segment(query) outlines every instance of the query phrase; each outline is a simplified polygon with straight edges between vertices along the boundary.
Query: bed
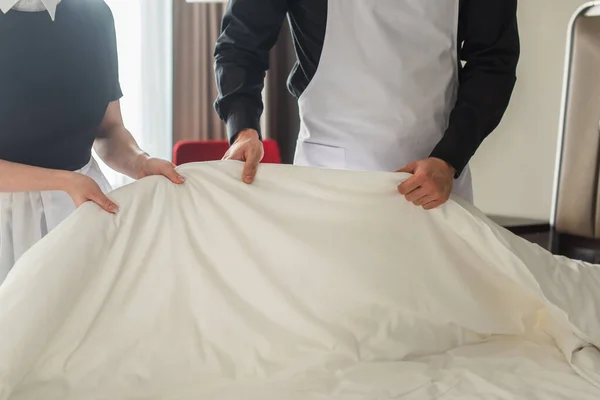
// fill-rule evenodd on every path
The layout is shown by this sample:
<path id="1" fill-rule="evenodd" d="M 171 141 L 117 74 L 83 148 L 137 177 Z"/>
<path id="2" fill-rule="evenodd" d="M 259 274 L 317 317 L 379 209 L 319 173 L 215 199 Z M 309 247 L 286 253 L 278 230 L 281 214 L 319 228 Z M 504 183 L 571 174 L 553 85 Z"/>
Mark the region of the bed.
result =
<path id="1" fill-rule="evenodd" d="M 277 165 L 261 165 L 256 182 L 249 186 L 240 181 L 241 164 L 232 160 L 184 165 L 179 170 L 187 179 L 182 187 L 159 177 L 150 177 L 111 193 L 121 210 L 116 217 L 105 213 L 93 204 L 86 204 L 21 259 L 0 289 L 0 400 L 201 399 L 315 400 L 320 399 L 600 399 L 600 269 L 594 265 L 555 256 L 497 226 L 474 207 L 457 198 L 429 213 L 405 201 L 395 190 L 406 174 L 338 171 Z"/>

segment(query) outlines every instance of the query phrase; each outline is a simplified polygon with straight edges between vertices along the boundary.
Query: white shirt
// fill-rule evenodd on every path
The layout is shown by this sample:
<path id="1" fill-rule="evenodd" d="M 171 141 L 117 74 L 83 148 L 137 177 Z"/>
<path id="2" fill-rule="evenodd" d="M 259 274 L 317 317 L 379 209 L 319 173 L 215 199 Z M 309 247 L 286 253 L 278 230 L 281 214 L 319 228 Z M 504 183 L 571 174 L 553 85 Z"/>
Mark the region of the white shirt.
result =
<path id="1" fill-rule="evenodd" d="M 3 13 L 7 13 L 11 9 L 20 10 L 18 11 L 37 12 L 47 10 L 51 18 L 54 22 L 57 6 L 61 0 L 0 0 L 0 9 Z"/>

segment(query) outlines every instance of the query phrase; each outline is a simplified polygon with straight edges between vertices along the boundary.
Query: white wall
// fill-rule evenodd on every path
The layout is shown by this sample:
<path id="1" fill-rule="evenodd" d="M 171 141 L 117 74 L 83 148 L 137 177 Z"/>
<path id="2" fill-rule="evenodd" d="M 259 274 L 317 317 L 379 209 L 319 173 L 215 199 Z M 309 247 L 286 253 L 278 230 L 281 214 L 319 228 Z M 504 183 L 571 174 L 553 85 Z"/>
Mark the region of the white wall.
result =
<path id="1" fill-rule="evenodd" d="M 520 0 L 519 5 L 519 19 L 521 42 L 521 59 L 518 71 L 518 82 L 507 113 L 498 129 L 485 141 L 472 162 L 476 205 L 485 212 L 500 215 L 518 216 L 543 219 L 548 219 L 550 213 L 563 73 L 567 28 L 570 17 L 585 0 Z"/>

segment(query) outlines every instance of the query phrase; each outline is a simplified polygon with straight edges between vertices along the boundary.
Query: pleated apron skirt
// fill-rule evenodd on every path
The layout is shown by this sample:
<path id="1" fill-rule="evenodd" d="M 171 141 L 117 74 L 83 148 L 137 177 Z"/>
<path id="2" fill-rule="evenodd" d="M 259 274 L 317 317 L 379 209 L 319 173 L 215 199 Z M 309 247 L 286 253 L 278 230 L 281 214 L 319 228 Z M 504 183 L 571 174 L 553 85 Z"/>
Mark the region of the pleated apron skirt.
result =
<path id="1" fill-rule="evenodd" d="M 0 193 L 0 284 L 3 282 L 17 260 L 30 248 L 64 220 L 76 209 L 74 202 L 66 192 L 58 191 L 36 191 L 38 192 Z M 86 166 L 76 172 L 88 176 L 98 183 L 101 189 L 106 193 L 111 190 L 110 184 L 102 173 L 98 163 L 92 158 Z"/>

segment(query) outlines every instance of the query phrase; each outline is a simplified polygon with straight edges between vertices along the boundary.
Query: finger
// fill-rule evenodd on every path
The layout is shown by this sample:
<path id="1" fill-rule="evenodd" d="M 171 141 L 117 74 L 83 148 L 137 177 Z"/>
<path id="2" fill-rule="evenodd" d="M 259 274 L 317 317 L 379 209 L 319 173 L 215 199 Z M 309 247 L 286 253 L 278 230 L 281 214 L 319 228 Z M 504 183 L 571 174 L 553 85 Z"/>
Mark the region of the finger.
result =
<path id="1" fill-rule="evenodd" d="M 436 208 L 442 205 L 445 201 L 441 200 L 436 200 L 432 201 L 423 205 L 423 209 L 427 210 L 431 210 Z"/>
<path id="2" fill-rule="evenodd" d="M 100 191 L 101 192 L 95 194 L 91 196 L 91 200 L 97 204 L 106 211 L 112 214 L 116 214 L 117 213 L 119 209 L 117 205 L 105 195 Z"/>
<path id="3" fill-rule="evenodd" d="M 185 179 L 180 175 L 176 172 L 175 167 L 174 169 L 172 165 L 170 165 L 166 168 L 165 168 L 162 174 L 174 183 L 176 184 L 180 184 L 184 183 Z"/>
<path id="4" fill-rule="evenodd" d="M 414 201 L 413 202 L 414 205 L 419 206 L 423 206 L 427 204 L 431 203 L 435 201 L 439 201 L 439 199 L 434 195 L 429 194 L 429 195 L 424 196 Z"/>
<path id="5" fill-rule="evenodd" d="M 405 195 L 406 200 L 410 202 L 413 202 L 429 194 L 422 186 L 421 186 L 410 192 Z"/>
<path id="6" fill-rule="evenodd" d="M 402 173 L 407 173 L 414 174 L 414 173 L 416 170 L 417 166 L 417 162 L 413 162 L 406 165 L 400 169 L 395 172 Z"/>
<path id="7" fill-rule="evenodd" d="M 414 190 L 415 190 L 421 186 L 424 182 L 424 178 L 422 177 L 416 176 L 412 176 L 398 186 L 398 191 L 403 195 L 407 195 Z"/>
<path id="8" fill-rule="evenodd" d="M 421 186 L 421 187 L 418 188 L 412 191 L 405 196 L 407 200 L 416 204 L 416 202 L 425 197 L 430 196 L 433 194 L 425 188 Z M 435 201 L 435 198 L 431 199 Z"/>
<path id="9" fill-rule="evenodd" d="M 90 200 L 85 199 L 73 198 L 73 202 L 74 202 L 76 208 L 78 208 Z"/>
<path id="10" fill-rule="evenodd" d="M 243 177 L 243 181 L 248 184 L 251 184 L 254 180 L 257 172 L 258 166 L 262 158 L 262 155 L 260 151 L 254 149 L 247 152 L 249 153 L 246 159 L 242 175 Z"/>

